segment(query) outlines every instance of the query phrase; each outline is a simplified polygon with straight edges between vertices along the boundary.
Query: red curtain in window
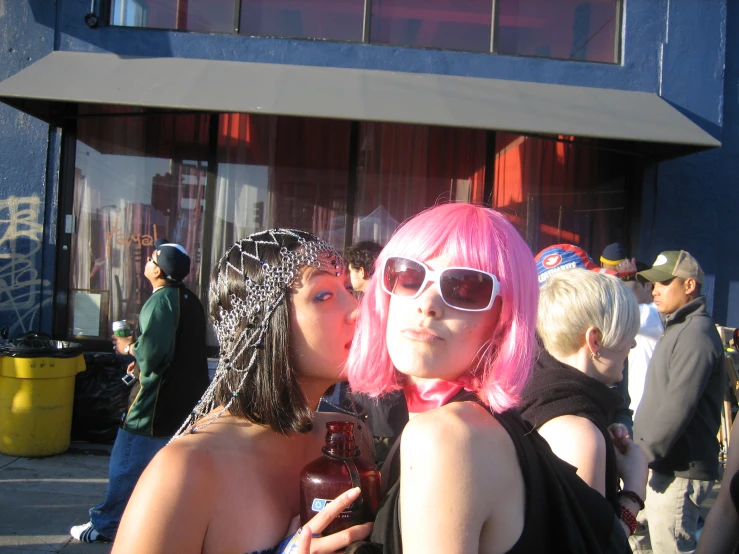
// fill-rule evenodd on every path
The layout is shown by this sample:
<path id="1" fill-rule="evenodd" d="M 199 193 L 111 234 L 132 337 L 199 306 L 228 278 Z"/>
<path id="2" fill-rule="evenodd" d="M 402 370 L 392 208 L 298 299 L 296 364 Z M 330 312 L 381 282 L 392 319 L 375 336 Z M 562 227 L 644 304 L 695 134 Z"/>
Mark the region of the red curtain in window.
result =
<path id="1" fill-rule="evenodd" d="M 496 153 L 494 183 L 493 206 L 502 211 L 527 239 L 533 251 L 537 251 L 551 244 L 563 242 L 580 245 L 597 257 L 604 244 L 615 239 L 610 237 L 623 234 L 625 205 L 623 176 L 608 163 L 609 154 L 589 145 L 572 143 L 573 137 L 560 137 L 556 140 L 501 133 L 496 133 Z"/>

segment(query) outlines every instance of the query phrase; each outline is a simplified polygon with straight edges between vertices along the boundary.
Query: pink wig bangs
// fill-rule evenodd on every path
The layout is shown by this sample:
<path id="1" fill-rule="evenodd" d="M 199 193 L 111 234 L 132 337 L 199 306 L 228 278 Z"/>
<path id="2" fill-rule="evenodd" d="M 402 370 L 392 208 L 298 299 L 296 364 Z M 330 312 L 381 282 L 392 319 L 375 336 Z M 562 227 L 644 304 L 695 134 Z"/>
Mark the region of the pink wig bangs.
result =
<path id="1" fill-rule="evenodd" d="M 385 338 L 390 296 L 382 290 L 379 271 L 389 256 L 404 256 L 424 261 L 443 255 L 449 258 L 451 265 L 471 267 L 494 273 L 500 281 L 502 306 L 500 318 L 496 330 L 482 354 L 480 362 L 473 374 L 473 380 L 478 396 L 496 412 L 501 412 L 516 406 L 532 366 L 535 344 L 535 331 L 538 295 L 537 275 L 533 255 L 514 227 L 501 215 L 493 210 L 464 203 L 450 203 L 431 208 L 406 221 L 395 233 L 376 261 L 376 271 L 365 293 L 361 306 L 355 335 L 346 368 L 349 381 L 353 390 L 377 396 L 400 388 L 402 376 L 394 367 L 388 353 Z"/>

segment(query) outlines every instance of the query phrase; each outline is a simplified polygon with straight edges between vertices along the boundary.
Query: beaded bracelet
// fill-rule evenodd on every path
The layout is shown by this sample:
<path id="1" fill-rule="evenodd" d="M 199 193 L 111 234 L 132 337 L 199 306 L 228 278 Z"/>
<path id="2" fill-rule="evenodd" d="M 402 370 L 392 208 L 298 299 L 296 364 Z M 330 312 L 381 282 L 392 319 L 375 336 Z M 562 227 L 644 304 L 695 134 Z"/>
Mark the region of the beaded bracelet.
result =
<path id="1" fill-rule="evenodd" d="M 635 492 L 630 490 L 622 490 L 617 494 L 620 496 L 624 496 L 639 506 L 639 509 L 642 510 L 645 508 L 645 503 L 643 499 Z"/>
<path id="2" fill-rule="evenodd" d="M 636 518 L 634 514 L 627 508 L 620 504 L 619 509 L 619 516 L 622 521 L 628 526 L 630 531 L 629 536 L 633 535 L 637 529 L 638 523 Z"/>

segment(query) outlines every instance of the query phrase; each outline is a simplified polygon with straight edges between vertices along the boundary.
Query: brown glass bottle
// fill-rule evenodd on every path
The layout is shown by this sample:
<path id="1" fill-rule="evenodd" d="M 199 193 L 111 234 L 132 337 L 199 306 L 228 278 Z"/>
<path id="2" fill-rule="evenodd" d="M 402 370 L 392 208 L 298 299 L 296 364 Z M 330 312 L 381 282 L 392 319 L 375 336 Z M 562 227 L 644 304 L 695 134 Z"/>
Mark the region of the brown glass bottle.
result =
<path id="1" fill-rule="evenodd" d="M 322 536 L 330 535 L 349 527 L 374 520 L 380 498 L 380 473 L 374 465 L 359 458 L 359 450 L 354 443 L 354 428 L 352 422 L 328 422 L 323 456 L 307 464 L 301 472 L 301 523 L 306 524 L 330 501 L 353 487 L 360 486 L 362 494 L 353 504 L 333 520 L 322 533 Z"/>

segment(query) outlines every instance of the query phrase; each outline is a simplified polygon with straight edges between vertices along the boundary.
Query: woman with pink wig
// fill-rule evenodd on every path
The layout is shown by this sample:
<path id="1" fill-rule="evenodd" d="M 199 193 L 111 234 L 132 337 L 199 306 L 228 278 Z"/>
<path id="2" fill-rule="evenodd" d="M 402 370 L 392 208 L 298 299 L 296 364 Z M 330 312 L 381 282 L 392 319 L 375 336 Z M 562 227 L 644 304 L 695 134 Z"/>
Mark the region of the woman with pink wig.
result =
<path id="1" fill-rule="evenodd" d="M 377 260 L 375 275 L 365 294 L 347 367 L 352 389 L 375 396 L 402 388 L 412 416 L 403 433 L 400 448 L 390 455 L 382 473 L 387 492 L 376 520 L 371 542 L 353 545 L 347 552 L 422 553 L 580 552 L 629 551 L 625 536 L 607 502 L 577 477 L 573 468 L 556 459 L 542 439 L 514 412 L 534 361 L 538 284 L 532 253 L 512 225 L 497 211 L 457 202 L 434 207 L 409 220 L 394 235 Z"/>

